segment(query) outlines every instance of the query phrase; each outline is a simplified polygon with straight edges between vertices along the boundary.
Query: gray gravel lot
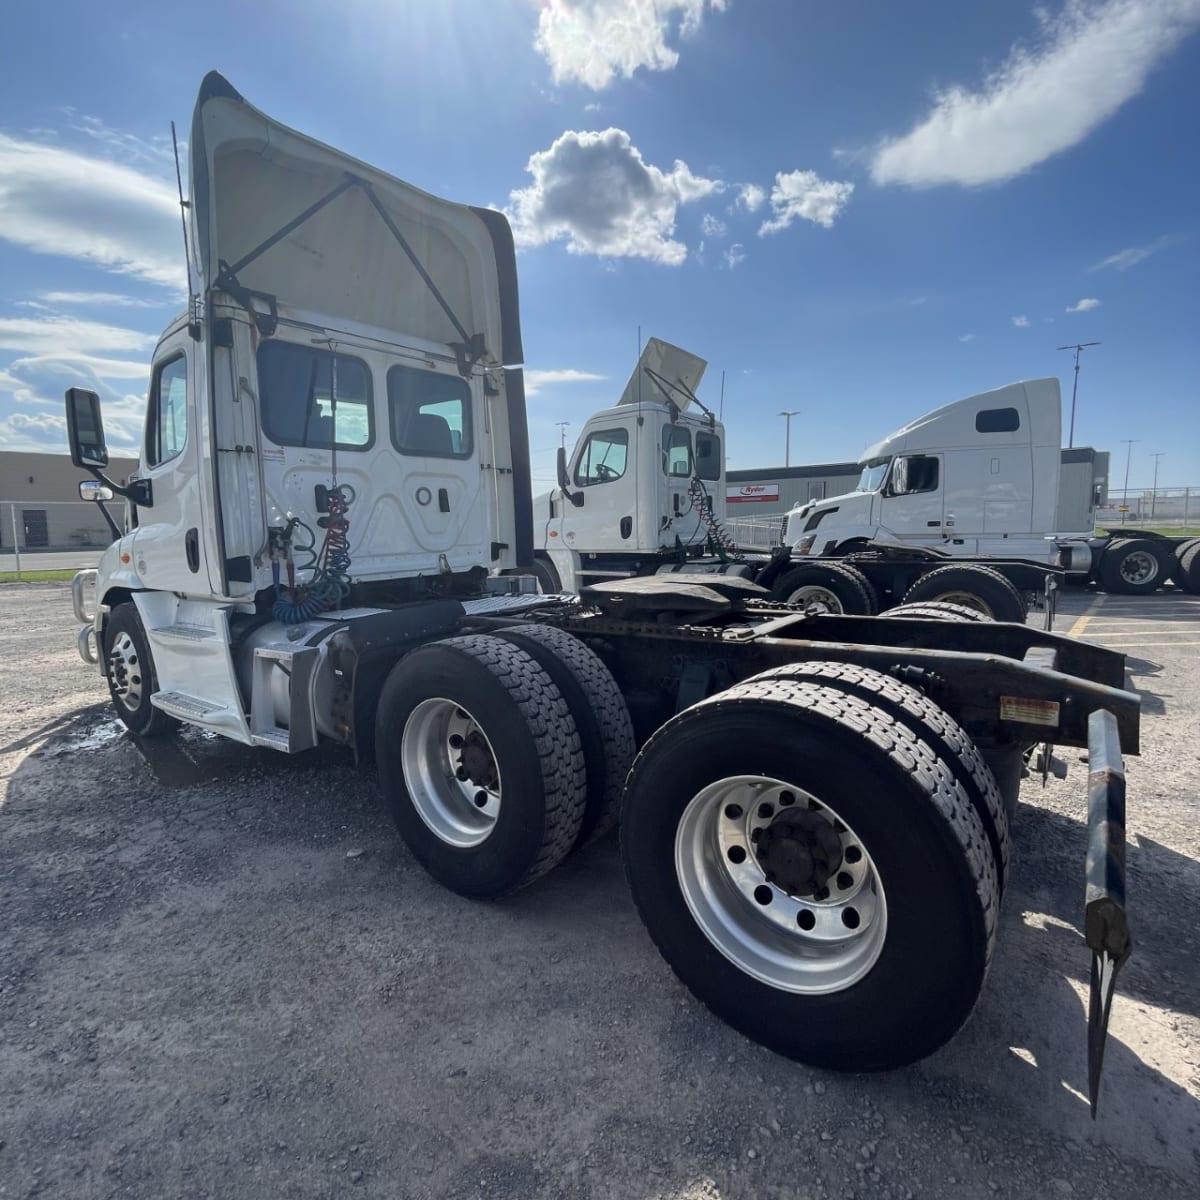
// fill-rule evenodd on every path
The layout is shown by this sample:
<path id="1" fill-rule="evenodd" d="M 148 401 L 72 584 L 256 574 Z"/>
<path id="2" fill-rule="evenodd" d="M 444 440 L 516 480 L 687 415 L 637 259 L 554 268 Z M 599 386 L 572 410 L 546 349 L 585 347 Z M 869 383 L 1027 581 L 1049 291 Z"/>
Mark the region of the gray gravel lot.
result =
<path id="1" fill-rule="evenodd" d="M 1200 600 L 1171 593 L 1137 600 L 1068 592 L 1057 627 L 1124 648 L 1145 703 L 1143 757 L 1129 761 L 1130 897 L 1136 944 L 1114 1007 L 1100 1120 L 1086 1114 L 1086 955 L 1080 936 L 1085 768 L 1072 750 L 1067 781 L 1027 781 L 999 946 L 975 1017 L 951 1045 L 918 1067 L 884 1076 L 846 1077 L 808 1070 L 749 1044 L 691 999 L 660 960 L 631 907 L 613 839 L 583 851 L 534 887 L 500 904 L 472 904 L 437 887 L 411 861 L 377 802 L 373 780 L 336 753 L 293 759 L 185 733 L 147 760 L 111 718 L 102 681 L 77 659 L 67 585 L 0 585 L 0 671 L 8 700 L 0 719 L 0 1197 L 656 1197 L 691 1200 L 743 1197 L 1138 1197 L 1196 1194 L 1200 1185 L 1200 752 Z"/>

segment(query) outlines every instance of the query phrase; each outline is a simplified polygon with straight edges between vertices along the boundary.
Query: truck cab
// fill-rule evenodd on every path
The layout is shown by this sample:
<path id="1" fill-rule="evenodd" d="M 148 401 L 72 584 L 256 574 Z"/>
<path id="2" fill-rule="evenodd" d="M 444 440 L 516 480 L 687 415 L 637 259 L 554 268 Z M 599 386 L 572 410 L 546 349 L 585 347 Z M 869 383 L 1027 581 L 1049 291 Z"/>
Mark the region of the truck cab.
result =
<path id="1" fill-rule="evenodd" d="M 1063 506 L 1061 495 L 1061 402 L 1058 379 L 1048 378 L 1017 383 L 958 401 L 920 417 L 869 448 L 861 459 L 862 474 L 854 492 L 798 506 L 789 513 L 784 541 L 799 555 L 843 554 L 870 542 L 932 547 L 960 557 L 991 555 L 1028 558 L 1057 564 L 1062 561 L 1061 539 L 1090 537 L 1098 492 L 1090 476 L 1082 504 Z M 1069 530 L 1059 529 L 1059 514 L 1069 510 L 1081 527 Z"/>
<path id="2" fill-rule="evenodd" d="M 590 415 L 571 453 L 561 452 L 559 487 L 534 500 L 535 553 L 545 589 L 575 591 L 584 584 L 651 572 L 659 565 L 680 559 L 692 561 L 704 552 L 714 526 L 725 516 L 724 428 L 711 413 L 701 410 L 694 394 L 705 369 L 704 360 L 651 337 L 617 405 Z"/>

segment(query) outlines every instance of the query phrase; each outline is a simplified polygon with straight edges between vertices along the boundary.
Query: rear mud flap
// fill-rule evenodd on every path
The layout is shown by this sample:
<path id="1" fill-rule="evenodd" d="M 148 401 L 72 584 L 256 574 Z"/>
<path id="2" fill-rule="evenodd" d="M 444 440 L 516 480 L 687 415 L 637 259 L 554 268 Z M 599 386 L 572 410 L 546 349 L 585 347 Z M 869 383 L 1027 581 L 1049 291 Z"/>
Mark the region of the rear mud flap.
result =
<path id="1" fill-rule="evenodd" d="M 1125 903 L 1125 773 L 1116 719 L 1107 709 L 1091 713 L 1088 725 L 1089 755 L 1089 839 L 1086 872 L 1085 941 L 1092 952 L 1088 1034 L 1088 1077 L 1091 1114 L 1095 1120 L 1108 1026 L 1117 973 L 1132 949 Z"/>

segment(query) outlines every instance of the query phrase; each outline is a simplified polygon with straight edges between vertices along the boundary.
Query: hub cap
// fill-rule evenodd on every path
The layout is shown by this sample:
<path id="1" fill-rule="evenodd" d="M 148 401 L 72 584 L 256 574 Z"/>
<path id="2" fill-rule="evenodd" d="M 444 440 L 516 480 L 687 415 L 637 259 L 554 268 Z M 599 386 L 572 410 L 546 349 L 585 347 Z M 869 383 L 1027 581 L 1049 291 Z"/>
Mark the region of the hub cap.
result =
<path id="1" fill-rule="evenodd" d="M 837 595 L 827 587 L 819 584 L 808 584 L 795 589 L 787 598 L 787 604 L 807 610 L 813 609 L 834 614 L 843 614 L 843 607 Z"/>
<path id="2" fill-rule="evenodd" d="M 885 940 L 887 921 L 886 899 L 875 865 L 855 832 L 830 808 L 802 790 L 768 777 L 740 776 L 718 780 L 698 793 L 683 812 L 676 832 L 675 865 L 679 886 L 692 916 L 713 945 L 740 970 L 766 984 L 793 993 L 825 994 L 845 989 L 864 976 L 876 962 Z"/>
<path id="3" fill-rule="evenodd" d="M 407 719 L 402 736 L 401 759 L 406 787 L 414 807 L 425 823 L 441 840 L 462 849 L 480 845 L 492 832 L 501 808 L 501 778 L 492 746 L 481 727 L 467 710 L 450 700 L 435 698 L 420 703 Z"/>
<path id="4" fill-rule="evenodd" d="M 114 696 L 129 712 L 136 712 L 142 703 L 143 683 L 137 648 L 128 633 L 120 632 L 114 640 L 107 657 L 108 676 Z"/>
<path id="5" fill-rule="evenodd" d="M 1133 584 L 1144 584 L 1153 581 L 1159 573 L 1159 562 L 1155 555 L 1146 551 L 1135 551 L 1125 556 L 1120 563 L 1119 574 L 1125 582 Z"/>

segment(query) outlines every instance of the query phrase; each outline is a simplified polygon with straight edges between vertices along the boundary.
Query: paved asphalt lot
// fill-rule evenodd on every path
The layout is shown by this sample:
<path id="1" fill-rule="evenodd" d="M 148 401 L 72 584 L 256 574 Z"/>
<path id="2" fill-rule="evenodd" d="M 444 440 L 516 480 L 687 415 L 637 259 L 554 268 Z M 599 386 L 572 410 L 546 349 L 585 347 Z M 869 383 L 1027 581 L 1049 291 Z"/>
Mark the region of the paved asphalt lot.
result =
<path id="1" fill-rule="evenodd" d="M 0 914 L 0 1197 L 616 1197 L 709 1200 L 724 1198 L 1195 1197 L 1200 1179 L 1200 744 L 1200 600 L 1171 592 L 1139 600 L 1067 592 L 1057 627 L 1124 649 L 1145 709 L 1143 756 L 1129 761 L 1129 888 L 1136 949 L 1118 984 L 1099 1121 L 1090 1121 L 1084 1101 L 1086 955 L 1080 939 L 1085 768 L 1073 751 L 1066 781 L 1027 781 L 998 949 L 976 1015 L 952 1044 L 918 1067 L 884 1076 L 846 1077 L 808 1070 L 749 1044 L 693 1001 L 662 963 L 632 910 L 613 841 L 591 847 L 513 900 L 475 905 L 441 890 L 415 867 L 378 805 L 372 779 L 335 753 L 293 760 L 184 733 L 148 759 L 111 719 L 102 682 L 77 659 L 67 585 L 0 585 Z"/>

